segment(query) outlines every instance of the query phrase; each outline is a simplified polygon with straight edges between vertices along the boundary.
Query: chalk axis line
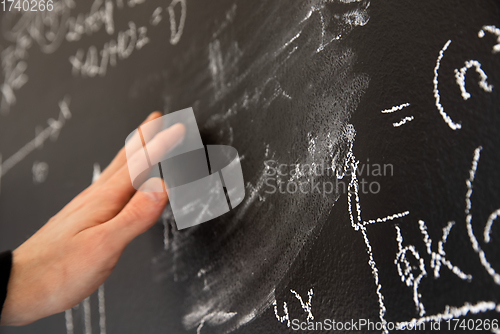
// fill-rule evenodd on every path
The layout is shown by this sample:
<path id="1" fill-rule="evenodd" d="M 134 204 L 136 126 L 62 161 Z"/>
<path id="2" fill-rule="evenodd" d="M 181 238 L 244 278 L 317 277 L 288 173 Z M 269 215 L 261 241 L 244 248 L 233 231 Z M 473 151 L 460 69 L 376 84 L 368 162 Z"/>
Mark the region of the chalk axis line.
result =
<path id="1" fill-rule="evenodd" d="M 97 290 L 98 305 L 99 317 L 99 324 L 100 334 L 106 334 L 106 319 L 105 308 L 104 283 Z M 85 334 L 92 334 L 91 310 L 90 295 L 74 308 L 79 308 L 81 304 L 83 308 L 83 317 L 84 323 L 83 329 Z M 73 308 L 72 308 L 65 311 L 65 321 L 67 334 L 74 334 Z M 101 174 L 101 169 L 99 163 L 94 163 L 93 170 L 92 183 L 98 180 Z"/>

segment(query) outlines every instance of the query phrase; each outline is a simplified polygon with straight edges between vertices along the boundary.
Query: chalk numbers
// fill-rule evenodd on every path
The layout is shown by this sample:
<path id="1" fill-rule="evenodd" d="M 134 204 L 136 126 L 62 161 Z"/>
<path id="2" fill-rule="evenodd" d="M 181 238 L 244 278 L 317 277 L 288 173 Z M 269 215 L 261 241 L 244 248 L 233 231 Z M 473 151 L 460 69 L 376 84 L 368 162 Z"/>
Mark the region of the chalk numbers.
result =
<path id="1" fill-rule="evenodd" d="M 2 0 L 1 3 L 3 11 L 22 11 L 26 12 L 30 11 L 34 12 L 43 11 L 51 11 L 54 9 L 53 0 L 47 0 L 49 1 L 41 0 Z"/>

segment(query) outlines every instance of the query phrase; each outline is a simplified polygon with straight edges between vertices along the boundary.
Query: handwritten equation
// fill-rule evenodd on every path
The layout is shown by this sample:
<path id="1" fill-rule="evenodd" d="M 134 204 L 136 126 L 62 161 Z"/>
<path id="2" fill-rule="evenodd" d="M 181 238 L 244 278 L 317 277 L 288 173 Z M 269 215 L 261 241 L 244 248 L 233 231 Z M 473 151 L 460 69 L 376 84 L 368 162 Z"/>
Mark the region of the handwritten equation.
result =
<path id="1" fill-rule="evenodd" d="M 42 52 L 48 54 L 55 53 L 65 41 L 69 43 L 75 43 L 83 39 L 103 30 L 111 36 L 116 34 L 115 17 L 117 11 L 126 7 L 131 8 L 143 4 L 145 0 L 94 0 L 88 13 L 80 13 L 73 17 L 71 13 L 76 7 L 76 2 L 72 0 L 61 0 L 54 2 L 53 11 L 30 11 L 18 13 L 6 13 L 3 18 L 5 22 L 2 33 L 6 40 L 12 43 L 0 53 L 0 62 L 2 71 L 3 81 L 0 87 L 0 114 L 7 115 L 17 101 L 16 92 L 28 83 L 29 79 L 27 74 L 29 50 L 36 43 Z M 169 20 L 168 28 L 170 32 L 169 44 L 176 45 L 180 40 L 183 33 L 187 12 L 187 0 L 173 0 L 165 7 L 157 7 L 153 12 L 149 21 L 149 26 L 139 26 L 131 20 L 128 24 L 128 29 L 117 32 L 116 37 L 112 38 L 101 47 L 91 46 L 86 50 L 80 48 L 68 60 L 71 66 L 72 74 L 85 77 L 106 76 L 108 66 L 116 66 L 119 60 L 127 59 L 135 51 L 142 49 L 150 40 L 147 35 L 149 28 L 158 26 L 165 17 Z"/>
<path id="2" fill-rule="evenodd" d="M 379 308 L 379 315 L 383 333 L 389 333 L 386 317 L 388 309 L 385 303 L 383 284 L 380 278 L 380 270 L 375 259 L 373 248 L 367 232 L 367 228 L 376 228 L 376 224 L 394 223 L 397 251 L 393 261 L 400 279 L 409 289 L 418 317 L 396 323 L 397 329 L 414 328 L 423 323 L 442 322 L 472 314 L 491 312 L 500 312 L 500 305 L 492 300 L 485 300 L 472 303 L 466 301 L 463 305 L 453 306 L 447 305 L 442 312 L 429 315 L 422 300 L 421 281 L 431 275 L 436 279 L 440 278 L 442 269 L 449 270 L 453 275 L 466 282 L 473 282 L 473 274 L 454 264 L 448 259 L 446 249 L 448 238 L 457 222 L 449 220 L 443 228 L 439 239 L 433 239 L 429 234 L 426 222 L 421 219 L 416 219 L 425 249 L 425 257 L 419 251 L 416 246 L 405 241 L 398 220 L 406 216 L 411 217 L 409 209 L 375 219 L 363 219 L 362 206 L 359 194 L 359 184 L 357 175 L 359 162 L 353 152 L 355 132 L 353 125 L 349 124 L 345 130 L 352 134 L 349 138 L 349 150 L 344 168 L 352 171 L 347 193 L 348 211 L 352 228 L 361 233 L 368 257 L 368 263 L 374 279 Z M 464 198 L 465 225 L 472 248 L 477 255 L 480 263 L 495 284 L 500 285 L 500 275 L 486 252 L 482 248 L 472 224 L 472 211 L 473 203 L 471 198 L 483 146 L 478 146 L 473 152 L 469 176 L 465 181 L 467 188 Z M 488 77 L 478 60 L 471 59 L 464 61 L 464 66 L 454 70 L 455 80 L 463 100 L 468 100 L 471 96 L 466 87 L 465 78 L 472 68 L 478 76 L 478 85 L 484 92 L 491 93 L 494 88 L 488 81 Z M 439 87 L 439 70 L 446 51 L 452 42 L 448 40 L 438 54 L 434 70 L 433 93 L 437 111 L 447 126 L 454 131 L 462 129 L 463 124 L 450 116 L 441 102 Z M 480 234 L 485 244 L 491 243 L 491 231 L 500 214 L 500 208 L 490 213 Z M 482 27 L 478 34 L 478 38 L 482 38 L 488 33 L 495 35 L 498 43 L 492 47 L 492 54 L 500 53 L 500 29 L 490 25 Z M 291 323 L 287 303 L 284 301 L 281 316 L 275 299 L 273 303 L 275 315 L 278 321 L 290 327 Z M 407 102 L 381 111 L 386 117 L 392 114 L 404 112 L 411 104 Z M 416 118 L 412 115 L 404 115 L 400 121 L 391 123 L 394 128 L 406 126 Z M 312 288 L 308 304 L 298 298 L 303 308 L 308 313 L 306 321 L 313 321 L 311 306 Z M 336 176 L 342 179 L 346 174 Z M 490 328 L 493 332 L 497 332 L 495 328 Z"/>

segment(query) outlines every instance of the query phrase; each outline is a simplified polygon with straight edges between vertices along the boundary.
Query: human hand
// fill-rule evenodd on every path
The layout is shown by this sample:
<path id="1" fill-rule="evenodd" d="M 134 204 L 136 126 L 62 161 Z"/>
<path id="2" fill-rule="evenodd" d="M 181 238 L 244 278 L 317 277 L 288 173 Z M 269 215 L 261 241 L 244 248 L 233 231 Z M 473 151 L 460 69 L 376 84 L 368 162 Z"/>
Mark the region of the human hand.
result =
<path id="1" fill-rule="evenodd" d="M 125 148 L 122 149 L 108 167 L 104 170 L 99 179 L 77 196 L 30 238 L 13 252 L 13 260 L 6 298 L 1 318 L 1 325 L 25 325 L 47 316 L 64 311 L 74 306 L 95 291 L 110 274 L 127 244 L 137 236 L 147 230 L 157 221 L 167 202 L 168 196 L 163 192 L 146 192 L 159 179 L 151 179 L 142 185 L 138 193 L 133 187 L 130 179 Z M 163 154 L 181 141 L 185 133 L 185 126 L 177 124 L 161 132 L 147 145 L 156 148 L 158 154 Z M 161 117 L 161 112 L 151 113 L 145 122 Z"/>

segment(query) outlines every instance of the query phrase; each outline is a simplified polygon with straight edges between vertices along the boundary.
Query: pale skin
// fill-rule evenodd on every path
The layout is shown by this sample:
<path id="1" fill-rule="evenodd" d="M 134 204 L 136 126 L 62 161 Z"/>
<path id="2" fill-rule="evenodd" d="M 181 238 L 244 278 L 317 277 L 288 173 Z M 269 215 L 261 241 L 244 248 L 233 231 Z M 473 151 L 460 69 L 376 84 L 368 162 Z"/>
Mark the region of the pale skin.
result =
<path id="1" fill-rule="evenodd" d="M 168 201 L 168 195 L 163 192 L 147 192 L 148 183 L 159 179 L 146 182 L 138 192 L 133 187 L 130 179 L 125 149 L 122 149 L 101 175 L 99 179 L 78 195 L 31 237 L 13 252 L 13 264 L 0 324 L 13 326 L 24 325 L 71 308 L 93 293 L 106 279 L 111 273 L 124 249 L 133 239 L 147 230 L 157 221 Z M 183 125 L 177 124 L 158 134 L 155 138 L 159 137 L 158 151 L 166 151 L 177 144 L 184 137 L 185 129 Z M 144 122 L 148 122 L 163 115 L 155 111 Z"/>

